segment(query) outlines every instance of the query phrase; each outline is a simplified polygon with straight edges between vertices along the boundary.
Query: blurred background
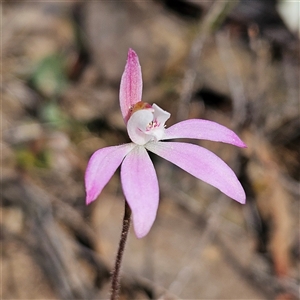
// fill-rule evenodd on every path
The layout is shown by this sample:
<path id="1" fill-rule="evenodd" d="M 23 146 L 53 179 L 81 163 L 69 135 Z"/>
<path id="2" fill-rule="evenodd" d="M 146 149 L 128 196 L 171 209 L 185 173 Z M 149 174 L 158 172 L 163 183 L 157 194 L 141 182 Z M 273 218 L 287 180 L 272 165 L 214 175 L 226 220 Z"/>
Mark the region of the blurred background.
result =
<path id="1" fill-rule="evenodd" d="M 160 205 L 156 222 L 148 235 L 140 241 L 130 232 L 123 262 L 121 299 L 299 299 L 299 193 L 300 168 L 299 69 L 299 1 L 256 0 L 232 1 L 162 0 L 100 1 L 51 1 L 28 2 L 2 1 L 2 31 L 1 182 L 1 299 L 106 299 L 109 291 L 109 279 L 117 249 L 123 217 L 124 201 L 118 171 L 97 200 L 89 206 L 85 206 L 84 173 L 89 158 L 96 149 L 129 141 L 119 107 L 118 95 L 120 80 L 126 61 L 128 48 L 133 48 L 139 56 L 144 80 L 143 101 L 157 104 L 172 114 L 167 126 L 187 118 L 201 118 L 215 121 L 234 130 L 249 147 L 245 150 L 228 145 L 204 141 L 192 141 L 215 152 L 234 169 L 246 190 L 247 204 L 241 205 L 223 195 L 219 191 L 153 155 L 160 185 Z"/>

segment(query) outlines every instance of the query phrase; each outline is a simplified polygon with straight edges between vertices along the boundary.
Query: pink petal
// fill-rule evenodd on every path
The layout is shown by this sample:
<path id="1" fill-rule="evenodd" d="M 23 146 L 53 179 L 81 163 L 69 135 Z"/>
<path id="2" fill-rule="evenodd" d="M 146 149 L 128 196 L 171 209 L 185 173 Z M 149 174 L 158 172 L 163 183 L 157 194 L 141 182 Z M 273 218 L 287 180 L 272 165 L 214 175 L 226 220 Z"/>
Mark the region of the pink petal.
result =
<path id="1" fill-rule="evenodd" d="M 243 204 L 245 203 L 245 193 L 240 183 L 235 174 L 227 164 L 212 152 L 197 145 L 177 142 L 157 142 L 155 143 L 148 143 L 145 147 L 149 150 L 169 161 L 198 178 L 214 186 L 231 198 Z"/>
<path id="2" fill-rule="evenodd" d="M 127 62 L 121 80 L 119 96 L 121 110 L 125 123 L 127 123 L 129 116 L 129 112 L 133 105 L 140 101 L 142 97 L 142 77 L 141 68 L 137 54 L 131 49 L 129 49 L 128 54 Z"/>
<path id="3" fill-rule="evenodd" d="M 206 120 L 198 119 L 190 119 L 178 123 L 166 129 L 163 139 L 185 138 L 202 139 L 214 141 L 222 142 L 234 145 L 240 147 L 247 147 L 236 134 L 232 131 L 226 127 L 214 122 Z"/>
<path id="4" fill-rule="evenodd" d="M 119 166 L 124 158 L 136 145 L 132 143 L 122 145 L 103 148 L 95 152 L 91 157 L 88 164 L 85 175 L 86 197 L 86 204 L 88 204 L 95 200 L 101 192 L 104 187 L 108 182 Z"/>
<path id="5" fill-rule="evenodd" d="M 134 229 L 137 237 L 142 238 L 148 233 L 152 226 L 156 217 L 159 199 L 159 190 L 157 176 L 152 162 L 147 152 L 143 146 L 136 146 L 125 158 L 121 167 L 121 178 L 124 194 L 129 205 L 132 211 Z"/>

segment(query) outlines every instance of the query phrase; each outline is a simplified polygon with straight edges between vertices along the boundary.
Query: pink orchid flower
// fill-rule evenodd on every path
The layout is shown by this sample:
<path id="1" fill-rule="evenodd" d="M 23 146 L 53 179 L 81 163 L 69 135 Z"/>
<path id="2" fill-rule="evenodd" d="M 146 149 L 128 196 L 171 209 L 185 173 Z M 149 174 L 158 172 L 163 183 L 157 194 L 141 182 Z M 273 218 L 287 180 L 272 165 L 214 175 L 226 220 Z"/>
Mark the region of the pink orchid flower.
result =
<path id="1" fill-rule="evenodd" d="M 134 229 L 137 237 L 142 238 L 149 232 L 156 218 L 159 200 L 159 187 L 156 172 L 147 150 L 169 161 L 198 178 L 212 185 L 228 196 L 244 205 L 246 196 L 241 184 L 232 170 L 227 164 L 212 152 L 198 145 L 180 142 L 163 142 L 166 140 L 180 138 L 203 139 L 231 144 L 240 147 L 247 147 L 234 132 L 223 126 L 211 121 L 198 119 L 191 119 L 180 122 L 166 129 L 165 123 L 171 115 L 155 104 L 151 105 L 141 101 L 142 93 L 142 76 L 138 56 L 133 50 L 129 49 L 127 61 L 124 72 L 122 76 L 119 95 L 121 111 L 127 127 L 128 134 L 132 142 L 127 144 L 107 147 L 97 150 L 89 160 L 85 176 L 86 192 L 87 192 L 86 203 L 90 203 L 96 199 L 115 172 L 121 164 L 121 182 L 125 197 L 132 211 Z"/>

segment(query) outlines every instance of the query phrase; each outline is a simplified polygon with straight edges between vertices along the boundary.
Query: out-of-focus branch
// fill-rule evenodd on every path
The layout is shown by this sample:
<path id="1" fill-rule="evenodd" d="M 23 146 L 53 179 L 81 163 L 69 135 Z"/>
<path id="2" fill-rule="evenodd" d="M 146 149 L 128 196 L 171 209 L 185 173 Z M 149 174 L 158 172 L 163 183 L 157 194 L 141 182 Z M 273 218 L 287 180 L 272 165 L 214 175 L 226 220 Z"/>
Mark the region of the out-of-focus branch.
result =
<path id="1" fill-rule="evenodd" d="M 20 177 L 3 183 L 3 198 L 7 203 L 21 207 L 23 212 L 28 229 L 22 234 L 26 235 L 32 250 L 32 256 L 37 262 L 44 272 L 49 281 L 59 297 L 63 299 L 91 299 L 93 293 L 92 286 L 86 286 L 86 280 L 83 280 L 84 273 L 78 272 L 79 264 L 73 264 L 78 261 L 76 251 L 74 251 L 73 244 L 70 238 L 59 225 L 53 212 L 51 200 L 51 196 L 27 179 Z M 101 269 L 105 274 L 105 268 Z"/>
<path id="2" fill-rule="evenodd" d="M 245 122 L 246 116 L 246 107 L 247 101 L 244 89 L 244 85 L 241 78 L 241 73 L 239 69 L 232 49 L 230 40 L 229 31 L 221 31 L 216 34 L 217 49 L 226 71 L 228 84 L 231 93 L 233 104 L 233 127 L 237 130 Z"/>
<path id="3" fill-rule="evenodd" d="M 176 118 L 178 122 L 179 121 L 187 118 L 188 114 L 188 104 L 190 103 L 193 91 L 194 83 L 196 79 L 197 75 L 197 68 L 200 55 L 201 57 L 201 52 L 206 40 L 210 33 L 214 31 L 224 19 L 230 11 L 239 1 L 233 1 L 215 1 L 205 15 L 203 20 L 201 20 L 198 26 L 197 30 L 196 35 L 192 43 L 187 61 L 187 66 L 184 75 L 179 104 Z"/>
<path id="4" fill-rule="evenodd" d="M 220 225 L 220 214 L 228 207 L 229 203 L 226 199 L 224 195 L 220 195 L 219 199 L 211 204 L 212 207 L 210 216 L 206 219 L 206 227 L 204 231 L 199 240 L 195 236 L 195 241 L 189 249 L 187 249 L 186 256 L 182 260 L 182 267 L 172 282 L 169 288 L 171 292 L 179 295 L 182 291 L 191 278 L 192 271 L 195 266 L 199 267 L 199 258 L 201 254 L 207 245 L 211 243 L 215 236 Z"/>

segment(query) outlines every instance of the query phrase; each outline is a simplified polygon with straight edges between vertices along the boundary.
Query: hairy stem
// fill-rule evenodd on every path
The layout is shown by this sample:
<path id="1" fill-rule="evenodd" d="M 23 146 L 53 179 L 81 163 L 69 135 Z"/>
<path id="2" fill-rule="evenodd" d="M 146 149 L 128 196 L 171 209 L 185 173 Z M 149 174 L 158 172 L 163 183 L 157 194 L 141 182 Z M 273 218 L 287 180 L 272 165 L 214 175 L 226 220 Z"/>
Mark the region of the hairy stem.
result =
<path id="1" fill-rule="evenodd" d="M 119 246 L 116 258 L 114 269 L 112 273 L 111 286 L 111 295 L 110 300 L 116 300 L 119 298 L 120 280 L 120 271 L 121 267 L 122 259 L 124 252 L 126 242 L 130 226 L 131 209 L 130 208 L 126 201 L 125 202 L 125 210 L 124 214 L 122 231 L 120 239 Z"/>

